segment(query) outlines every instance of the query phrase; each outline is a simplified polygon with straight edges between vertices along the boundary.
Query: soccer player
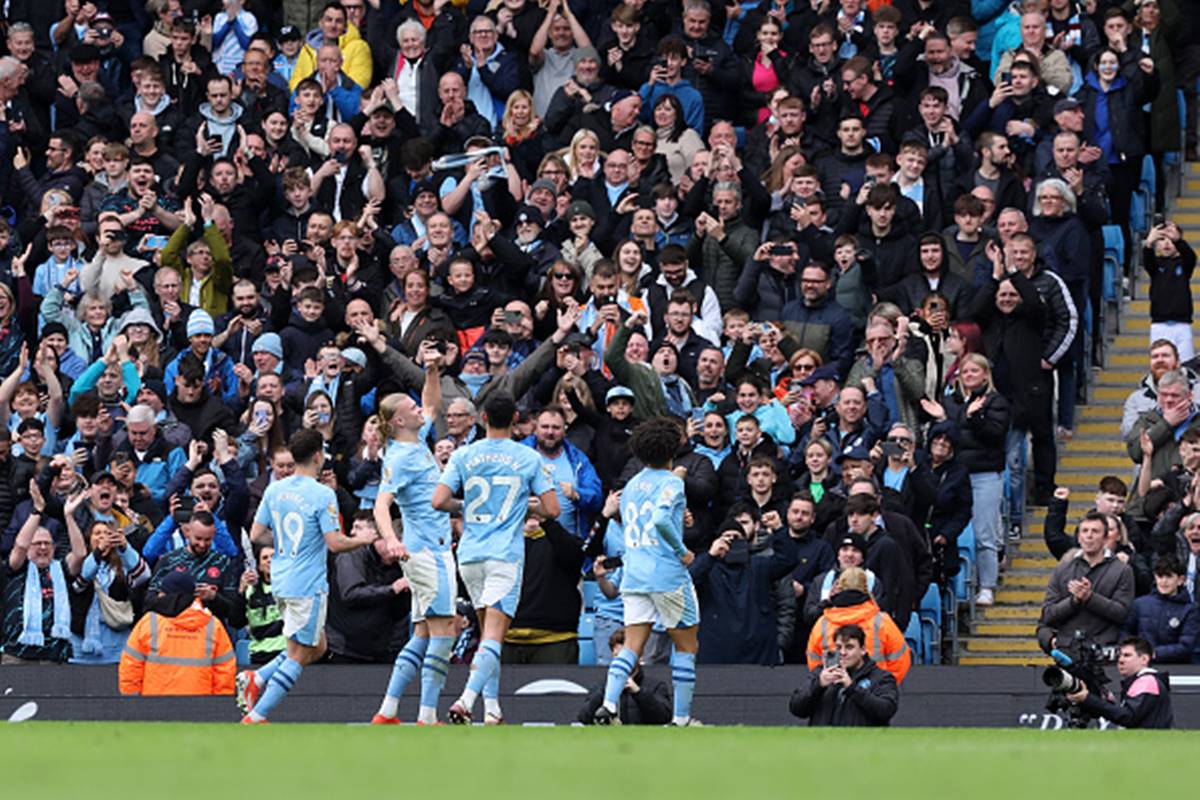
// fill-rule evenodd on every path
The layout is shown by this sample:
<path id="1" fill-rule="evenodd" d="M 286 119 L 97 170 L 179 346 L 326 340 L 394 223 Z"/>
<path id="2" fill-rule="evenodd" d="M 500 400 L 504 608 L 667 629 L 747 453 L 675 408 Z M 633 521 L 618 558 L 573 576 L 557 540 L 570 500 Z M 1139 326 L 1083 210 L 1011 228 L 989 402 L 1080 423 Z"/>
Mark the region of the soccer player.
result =
<path id="1" fill-rule="evenodd" d="M 371 724 L 398 724 L 398 701 L 409 682 L 421 671 L 421 694 L 417 725 L 437 723 L 437 701 L 446 679 L 450 654 L 455 640 L 455 592 L 457 584 L 449 514 L 433 508 L 431 502 L 441 471 L 431 451 L 423 442 L 422 432 L 428 423 L 421 407 L 405 394 L 391 394 L 380 405 L 381 431 L 389 440 L 382 469 L 382 477 L 374 507 L 376 526 L 401 556 L 413 598 L 414 634 L 397 656 L 382 704 Z M 393 501 L 398 504 L 403 524 L 403 544 L 394 535 L 390 514 Z"/>
<path id="2" fill-rule="evenodd" d="M 252 524 L 251 541 L 260 544 L 272 543 L 275 549 L 272 565 L 272 589 L 281 610 L 288 649 L 259 670 L 241 672 L 237 677 L 237 701 L 246 713 L 242 724 L 262 723 L 297 681 L 304 667 L 319 659 L 326 651 L 325 623 L 328 599 L 327 552 L 345 552 L 371 543 L 343 535 L 335 492 L 317 481 L 324 462 L 323 439 L 318 431 L 306 429 L 294 433 L 287 444 L 295 463 L 295 474 L 268 485 Z"/>
<path id="3" fill-rule="evenodd" d="M 514 397 L 503 391 L 493 391 L 484 402 L 483 416 L 487 431 L 485 439 L 454 451 L 433 494 L 432 507 L 445 511 L 463 510 L 464 528 L 458 548 L 459 571 L 478 615 L 482 632 L 480 645 L 473 659 L 469 681 L 460 698 L 448 709 L 448 720 L 455 725 L 470 723 L 475 699 L 484 692 L 485 724 L 502 724 L 498 696 L 501 644 L 518 607 L 524 562 L 524 524 L 527 510 L 535 505 L 542 517 L 556 518 L 560 510 L 555 488 L 535 450 L 512 441 L 511 429 L 516 412 Z M 453 496 L 461 492 L 462 501 Z M 536 495 L 536 505 L 529 495 Z"/>
<path id="4" fill-rule="evenodd" d="M 673 420 L 659 416 L 641 423 L 634 431 L 629 442 L 633 455 L 646 466 L 626 484 L 620 499 L 621 521 L 625 541 L 624 570 L 620 591 L 624 604 L 625 644 L 610 664 L 603 703 L 594 716 L 596 724 L 619 724 L 618 707 L 619 697 L 635 667 L 656 619 L 660 619 L 672 639 L 675 651 L 671 659 L 674 705 L 672 725 L 683 726 L 698 724 L 690 715 L 695 682 L 695 661 L 698 645 L 699 610 L 695 589 L 687 567 L 695 557 L 683 544 L 684 514 L 686 502 L 683 479 L 672 470 L 672 460 L 679 444 L 679 427 Z"/>

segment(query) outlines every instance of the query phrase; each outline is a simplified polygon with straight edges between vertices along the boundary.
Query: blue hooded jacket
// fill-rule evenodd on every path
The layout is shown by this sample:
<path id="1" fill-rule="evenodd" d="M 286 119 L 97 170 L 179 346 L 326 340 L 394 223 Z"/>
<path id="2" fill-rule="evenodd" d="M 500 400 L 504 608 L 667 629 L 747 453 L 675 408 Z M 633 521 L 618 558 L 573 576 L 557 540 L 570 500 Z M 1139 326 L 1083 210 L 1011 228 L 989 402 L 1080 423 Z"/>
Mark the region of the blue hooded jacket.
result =
<path id="1" fill-rule="evenodd" d="M 564 438 L 563 445 L 565 454 L 575 476 L 575 489 L 579 495 L 579 499 L 575 501 L 576 509 L 576 530 L 570 532 L 581 539 L 587 539 L 591 531 L 593 519 L 603 506 L 603 497 L 600 479 L 590 461 L 584 453 Z M 523 444 L 536 450 L 536 437 L 531 435 L 522 440 Z"/>

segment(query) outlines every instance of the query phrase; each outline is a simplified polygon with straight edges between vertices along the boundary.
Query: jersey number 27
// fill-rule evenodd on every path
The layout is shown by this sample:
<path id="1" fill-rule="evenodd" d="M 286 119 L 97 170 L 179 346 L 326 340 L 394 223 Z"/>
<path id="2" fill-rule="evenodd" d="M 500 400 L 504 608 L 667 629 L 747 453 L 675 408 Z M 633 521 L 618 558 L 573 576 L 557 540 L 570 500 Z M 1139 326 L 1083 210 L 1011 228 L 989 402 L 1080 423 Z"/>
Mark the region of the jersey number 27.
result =
<path id="1" fill-rule="evenodd" d="M 520 477 L 514 476 L 493 476 L 490 480 L 478 476 L 468 478 L 464 485 L 464 497 L 477 490 L 478 494 L 468 500 L 464 509 L 464 521 L 468 523 L 489 524 L 496 518 L 503 519 L 508 517 L 516 500 L 521 484 Z M 489 513 L 481 513 L 480 509 L 489 499 L 494 487 L 507 491 L 496 517 Z"/>

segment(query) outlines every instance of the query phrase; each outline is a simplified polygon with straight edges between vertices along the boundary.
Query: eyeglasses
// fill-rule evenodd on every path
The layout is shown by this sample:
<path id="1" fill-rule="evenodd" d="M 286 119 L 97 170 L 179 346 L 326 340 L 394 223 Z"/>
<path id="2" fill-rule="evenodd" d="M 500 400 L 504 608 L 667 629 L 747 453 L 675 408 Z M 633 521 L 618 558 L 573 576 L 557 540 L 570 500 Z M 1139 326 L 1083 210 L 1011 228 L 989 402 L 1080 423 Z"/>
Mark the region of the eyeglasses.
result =
<path id="1" fill-rule="evenodd" d="M 888 336 L 883 337 L 868 337 L 865 341 L 869 344 L 878 343 L 889 343 L 894 341 L 894 337 Z"/>
<path id="2" fill-rule="evenodd" d="M 816 369 L 816 365 L 809 362 L 798 362 L 792 367 L 794 371 L 810 372 Z"/>
<path id="3" fill-rule="evenodd" d="M 471 31 L 470 35 L 475 36 L 494 36 L 497 32 L 493 29 L 478 29 L 480 30 Z"/>
<path id="4" fill-rule="evenodd" d="M 445 416 L 448 418 L 465 418 L 471 416 L 471 415 L 465 412 L 447 412 Z"/>
<path id="5" fill-rule="evenodd" d="M 915 443 L 913 439 L 908 437 L 893 436 L 889 436 L 886 440 L 887 443 L 906 445 Z"/>
<path id="6" fill-rule="evenodd" d="M 540 174 L 541 176 L 552 175 L 562 175 L 567 174 L 562 170 L 554 168 L 548 168 L 543 170 Z"/>
<path id="7" fill-rule="evenodd" d="M 554 279 L 561 280 L 573 280 L 575 276 L 571 273 L 553 273 L 552 276 Z"/>

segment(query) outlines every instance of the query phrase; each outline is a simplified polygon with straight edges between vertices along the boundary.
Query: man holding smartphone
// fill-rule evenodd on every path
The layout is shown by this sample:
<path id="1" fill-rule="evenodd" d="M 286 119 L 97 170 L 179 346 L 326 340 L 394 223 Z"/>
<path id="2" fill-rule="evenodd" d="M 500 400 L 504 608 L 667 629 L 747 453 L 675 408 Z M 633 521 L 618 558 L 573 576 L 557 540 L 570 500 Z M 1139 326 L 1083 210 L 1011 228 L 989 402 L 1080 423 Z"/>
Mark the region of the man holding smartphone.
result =
<path id="1" fill-rule="evenodd" d="M 840 627 L 834 636 L 835 649 L 827 653 L 822 664 L 811 672 L 804 684 L 793 693 L 789 706 L 790 713 L 801 718 L 809 718 L 809 726 L 838 726 L 853 727 L 888 726 L 898 707 L 898 689 L 894 676 L 876 665 L 867 654 L 865 633 L 859 625 L 849 624 Z"/>

